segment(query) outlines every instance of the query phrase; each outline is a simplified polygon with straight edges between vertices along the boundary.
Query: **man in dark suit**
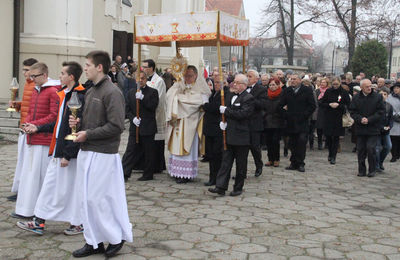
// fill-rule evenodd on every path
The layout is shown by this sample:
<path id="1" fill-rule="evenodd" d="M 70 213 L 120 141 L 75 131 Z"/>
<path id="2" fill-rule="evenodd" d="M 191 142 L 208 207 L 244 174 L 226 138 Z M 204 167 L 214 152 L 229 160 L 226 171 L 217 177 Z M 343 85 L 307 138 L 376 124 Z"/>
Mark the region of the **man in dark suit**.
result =
<path id="1" fill-rule="evenodd" d="M 285 169 L 290 170 L 297 170 L 301 172 L 305 171 L 304 165 L 305 167 L 304 161 L 306 154 L 306 147 L 308 136 L 309 119 L 316 108 L 316 105 L 312 89 L 301 84 L 301 79 L 298 74 L 292 74 L 290 77 L 290 87 L 284 89 L 281 95 L 282 97 L 279 106 L 284 118 L 287 120 L 287 126 L 286 131 L 289 136 L 289 148 L 291 151 L 291 156 L 290 158 L 291 164 Z"/>
<path id="2" fill-rule="evenodd" d="M 253 70 L 249 70 L 247 73 L 248 82 L 248 86 L 246 91 L 251 94 L 254 98 L 254 111 L 250 119 L 250 150 L 254 159 L 256 167 L 255 176 L 257 177 L 261 175 L 263 166 L 261 150 L 261 134 L 264 129 L 263 122 L 263 110 L 265 105 L 267 101 L 267 89 L 258 83 L 259 75 L 257 71 Z"/>
<path id="3" fill-rule="evenodd" d="M 214 88 L 211 95 L 207 101 L 203 106 L 203 110 L 205 111 L 204 117 L 203 132 L 205 136 L 205 141 L 207 152 L 209 164 L 209 169 L 210 173 L 208 182 L 204 183 L 205 186 L 212 186 L 216 184 L 216 177 L 221 165 L 223 147 L 223 143 L 222 132 L 219 126 L 221 119 L 221 115 L 219 109 L 221 102 L 221 91 L 222 83 L 219 78 L 214 80 Z M 227 89 L 224 91 L 229 92 L 229 90 Z"/>
<path id="4" fill-rule="evenodd" d="M 155 151 L 155 144 L 154 137 L 157 130 L 157 126 L 155 116 L 156 109 L 159 102 L 158 91 L 146 85 L 147 81 L 147 76 L 144 72 L 140 72 L 140 80 L 139 78 L 140 92 L 133 88 L 128 92 L 126 104 L 126 114 L 130 121 L 130 129 L 128 142 L 126 150 L 122 160 L 125 180 L 127 181 L 131 175 L 132 170 L 134 165 L 138 164 L 138 161 L 143 159 L 144 154 L 144 169 L 143 176 L 138 179 L 138 181 L 143 181 L 152 180 L 154 171 L 155 159 L 154 155 Z M 136 117 L 136 100 L 139 99 L 139 118 Z M 139 127 L 139 143 L 136 143 L 136 135 L 137 127 Z"/>
<path id="5" fill-rule="evenodd" d="M 236 174 L 234 188 L 230 195 L 231 196 L 239 196 L 242 192 L 247 171 L 247 160 L 250 143 L 250 135 L 249 118 L 253 112 L 254 108 L 254 97 L 245 91 L 248 84 L 247 76 L 238 73 L 235 78 L 231 91 L 234 93 L 226 93 L 226 106 L 220 106 L 220 113 L 225 114 L 226 122 L 220 122 L 220 127 L 222 130 L 226 130 L 227 141 L 227 150 L 223 152 L 222 163 L 217 175 L 215 188 L 210 188 L 209 191 L 223 196 L 228 188 L 233 161 L 236 160 Z"/>

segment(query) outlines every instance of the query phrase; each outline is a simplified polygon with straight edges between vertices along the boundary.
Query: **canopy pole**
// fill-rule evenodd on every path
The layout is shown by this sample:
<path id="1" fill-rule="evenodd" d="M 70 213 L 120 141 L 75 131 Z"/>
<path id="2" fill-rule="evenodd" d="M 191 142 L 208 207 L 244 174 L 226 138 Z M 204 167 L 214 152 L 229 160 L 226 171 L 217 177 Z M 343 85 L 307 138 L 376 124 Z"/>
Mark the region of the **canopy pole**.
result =
<path id="1" fill-rule="evenodd" d="M 246 68 L 245 70 L 246 63 L 245 59 L 246 55 L 245 57 L 246 53 L 246 48 L 245 50 L 246 46 L 243 46 L 243 58 L 242 56 L 243 60 L 243 64 L 242 62 L 243 66 L 242 64 L 243 68 L 243 74 L 247 73 L 246 72 Z"/>
<path id="2" fill-rule="evenodd" d="M 138 44 L 138 57 L 137 74 L 136 80 L 137 86 L 137 92 L 140 92 L 140 81 L 141 63 L 141 44 Z M 136 117 L 139 118 L 139 109 L 140 103 L 139 99 L 136 99 Z M 136 126 L 136 143 L 139 143 L 139 126 Z"/>
<path id="3" fill-rule="evenodd" d="M 217 43 L 218 60 L 219 68 L 219 78 L 221 86 L 221 91 L 220 89 L 221 97 L 221 105 L 224 106 L 225 106 L 224 88 L 223 79 L 222 69 L 221 50 L 220 41 L 218 38 Z M 222 130 L 223 136 L 223 140 L 224 150 L 227 150 L 226 135 L 226 130 Z M 224 113 L 223 115 L 222 113 L 222 122 L 226 122 Z"/>

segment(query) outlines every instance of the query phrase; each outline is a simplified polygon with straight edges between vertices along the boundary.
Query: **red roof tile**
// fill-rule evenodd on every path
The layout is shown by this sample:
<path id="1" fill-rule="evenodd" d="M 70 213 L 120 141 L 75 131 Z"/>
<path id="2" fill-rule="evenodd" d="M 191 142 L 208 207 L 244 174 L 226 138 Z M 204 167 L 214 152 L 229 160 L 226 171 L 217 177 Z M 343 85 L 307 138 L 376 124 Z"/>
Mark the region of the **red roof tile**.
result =
<path id="1" fill-rule="evenodd" d="M 312 42 L 313 38 L 313 35 L 311 34 L 300 34 L 301 37 L 306 40 L 311 40 Z"/>
<path id="2" fill-rule="evenodd" d="M 206 8 L 205 6 L 206 11 L 208 11 L 219 10 L 227 13 L 232 15 L 239 16 L 243 2 L 243 0 L 206 0 Z"/>

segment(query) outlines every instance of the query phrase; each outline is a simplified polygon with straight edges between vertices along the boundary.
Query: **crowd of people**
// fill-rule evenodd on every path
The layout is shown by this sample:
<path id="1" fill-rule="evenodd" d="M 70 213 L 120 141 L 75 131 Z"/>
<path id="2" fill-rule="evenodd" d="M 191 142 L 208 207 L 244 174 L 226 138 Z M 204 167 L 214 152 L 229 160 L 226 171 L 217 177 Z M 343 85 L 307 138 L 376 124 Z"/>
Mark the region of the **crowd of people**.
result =
<path id="1" fill-rule="evenodd" d="M 23 70 L 26 81 L 21 102 L 10 102 L 21 114 L 21 131 L 18 141 L 18 158 L 12 190 L 16 194 L 8 198 L 16 201 L 15 212 L 11 213 L 12 217 L 25 219 L 16 223 L 18 227 L 43 235 L 46 220 L 63 221 L 72 224 L 63 232 L 67 235 L 83 234 L 87 243 L 73 253 L 74 258 L 103 253 L 108 257 L 114 256 L 122 247 L 125 241 L 132 242 L 132 226 L 129 220 L 124 183 L 129 181 L 133 170 L 143 171 L 138 181 L 152 181 L 155 173 L 166 171 L 179 184 L 187 183 L 198 176 L 199 155 L 204 155 L 203 161 L 209 161 L 209 179 L 204 185 L 211 186 L 208 191 L 223 197 L 228 189 L 234 161 L 236 166 L 233 189 L 229 195 L 238 196 L 242 194 L 247 174 L 248 155 L 250 151 L 256 167 L 254 177 L 261 177 L 264 167 L 280 167 L 281 140 L 283 144 L 283 156 L 289 156 L 290 164 L 285 170 L 304 172 L 307 147 L 314 150 L 314 140 L 317 136 L 317 150 L 328 149 L 328 163 L 335 165 L 341 137 L 350 129 L 358 159 L 358 176 L 374 177 L 376 173 L 385 171 L 384 162 L 388 154 L 392 154 L 391 163 L 400 159 L 400 80 L 393 83 L 375 76 L 368 80 L 363 72 L 356 76 L 349 72 L 339 77 L 316 74 L 277 71 L 260 75 L 256 70 L 249 70 L 245 73 L 221 73 L 216 67 L 206 79 L 193 64 L 186 67 L 182 80 L 177 81 L 167 68 L 162 76 L 157 75 L 155 61 L 149 58 L 137 65 L 129 56 L 126 63 L 122 63 L 122 57 L 117 55 L 112 65 L 108 52 L 92 51 L 86 57 L 84 68 L 77 62 L 63 62 L 59 80 L 50 80 L 48 66 L 31 58 L 23 62 Z M 121 160 L 118 151 L 126 120 L 130 121 L 129 136 L 125 152 Z M 84 70 L 88 81 L 80 85 L 79 80 Z M 262 150 L 267 150 L 268 161 L 263 162 Z M 165 158 L 165 147 L 168 152 L 167 164 Z M 78 110 L 76 115 L 72 113 L 73 108 Z M 368 171 L 365 162 L 368 158 Z M 106 249 L 103 243 L 109 243 Z"/>

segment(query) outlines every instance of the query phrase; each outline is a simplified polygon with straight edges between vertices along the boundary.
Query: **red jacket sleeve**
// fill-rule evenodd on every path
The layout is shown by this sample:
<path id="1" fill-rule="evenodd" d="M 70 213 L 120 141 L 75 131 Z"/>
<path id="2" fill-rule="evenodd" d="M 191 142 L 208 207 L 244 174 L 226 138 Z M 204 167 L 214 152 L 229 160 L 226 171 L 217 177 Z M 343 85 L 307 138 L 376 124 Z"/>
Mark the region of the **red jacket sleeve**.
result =
<path id="1" fill-rule="evenodd" d="M 43 102 L 49 102 L 49 111 L 48 115 L 42 118 L 29 122 L 30 123 L 38 126 L 41 125 L 48 124 L 53 122 L 56 121 L 58 112 L 59 102 L 59 98 L 56 92 L 58 90 L 54 87 L 52 87 L 47 96 L 48 100 Z"/>

